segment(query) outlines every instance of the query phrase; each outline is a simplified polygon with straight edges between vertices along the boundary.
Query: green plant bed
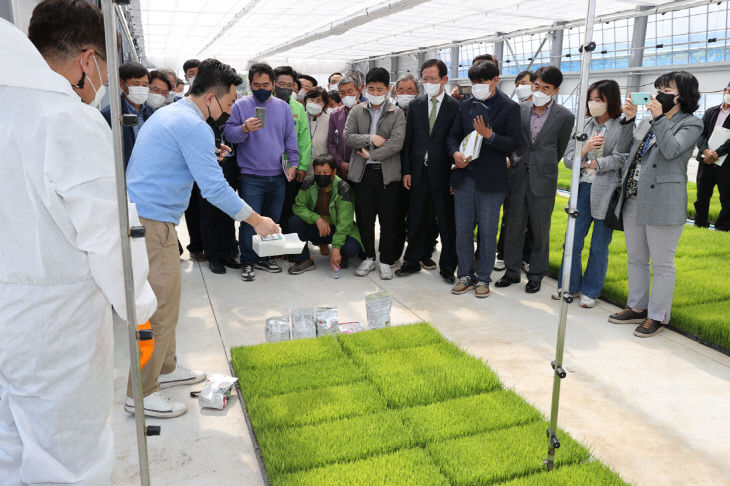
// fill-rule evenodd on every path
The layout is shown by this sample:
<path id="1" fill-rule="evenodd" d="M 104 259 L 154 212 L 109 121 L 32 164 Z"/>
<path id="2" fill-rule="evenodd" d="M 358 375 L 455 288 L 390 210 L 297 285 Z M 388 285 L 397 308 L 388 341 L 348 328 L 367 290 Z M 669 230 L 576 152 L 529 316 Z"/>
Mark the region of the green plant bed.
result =
<path id="1" fill-rule="evenodd" d="M 580 485 L 601 486 L 608 486 L 621 485 L 625 484 L 620 477 L 598 462 L 594 461 L 586 464 L 570 465 L 559 467 L 552 471 L 547 471 L 513 480 L 506 483 L 501 483 L 501 486 L 576 486 Z"/>
<path id="2" fill-rule="evenodd" d="M 232 348 L 232 358 L 266 470 L 272 486 L 436 486 L 492 484 L 497 481 L 528 479 L 542 470 L 542 459 L 547 453 L 546 425 L 540 413 L 511 391 L 504 390 L 494 374 L 482 361 L 468 355 L 425 323 L 333 337 Z M 557 452 L 558 478 L 582 478 L 580 470 L 572 475 L 562 472 L 567 464 L 590 466 L 588 452 L 559 430 L 562 446 Z M 329 370 L 335 377 L 329 379 L 316 369 Z"/>

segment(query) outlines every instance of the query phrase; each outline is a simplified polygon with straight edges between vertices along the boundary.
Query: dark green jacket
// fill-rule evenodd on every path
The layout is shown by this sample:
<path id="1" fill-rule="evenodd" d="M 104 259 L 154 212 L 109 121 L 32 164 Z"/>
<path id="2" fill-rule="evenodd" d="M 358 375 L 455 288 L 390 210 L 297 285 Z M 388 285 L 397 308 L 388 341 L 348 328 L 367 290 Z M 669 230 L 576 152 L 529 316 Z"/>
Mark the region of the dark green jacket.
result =
<path id="1" fill-rule="evenodd" d="M 335 231 L 332 237 L 332 247 L 341 248 L 344 244 L 348 236 L 354 238 L 362 246 L 360 234 L 358 229 L 354 222 L 355 205 L 353 192 L 348 183 L 336 176 L 332 189 L 331 198 L 329 204 L 329 213 L 335 227 Z M 301 188 L 296 197 L 293 207 L 293 213 L 308 224 L 314 224 L 321 217 L 315 210 L 319 189 L 312 176 L 303 182 Z"/>

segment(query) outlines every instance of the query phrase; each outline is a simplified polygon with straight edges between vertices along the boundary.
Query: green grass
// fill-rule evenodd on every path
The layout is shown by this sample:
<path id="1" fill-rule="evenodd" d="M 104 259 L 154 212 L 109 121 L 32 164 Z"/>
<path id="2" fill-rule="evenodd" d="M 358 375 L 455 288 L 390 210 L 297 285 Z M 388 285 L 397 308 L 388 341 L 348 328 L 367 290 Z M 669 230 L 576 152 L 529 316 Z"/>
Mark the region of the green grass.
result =
<path id="1" fill-rule="evenodd" d="M 547 471 L 513 480 L 506 483 L 501 483 L 500 486 L 577 486 L 581 485 L 600 486 L 613 486 L 625 484 L 620 477 L 598 462 L 595 461 L 585 464 L 570 465 L 559 467 L 552 471 Z"/>
<path id="2" fill-rule="evenodd" d="M 491 484 L 512 479 L 528 480 L 542 470 L 542 460 L 547 451 L 546 426 L 540 413 L 511 391 L 504 390 L 494 374 L 483 362 L 465 353 L 426 323 L 332 337 L 232 348 L 232 361 L 244 392 L 247 408 L 272 486 L 438 486 Z M 555 477 L 558 482 L 582 477 L 598 467 L 588 462 L 590 453 L 559 431 L 562 445 L 557 454 Z M 616 479 L 608 469 L 599 470 L 603 476 Z M 619 479 L 606 485 L 624 484 Z M 582 468 L 568 468 L 571 463 Z"/>

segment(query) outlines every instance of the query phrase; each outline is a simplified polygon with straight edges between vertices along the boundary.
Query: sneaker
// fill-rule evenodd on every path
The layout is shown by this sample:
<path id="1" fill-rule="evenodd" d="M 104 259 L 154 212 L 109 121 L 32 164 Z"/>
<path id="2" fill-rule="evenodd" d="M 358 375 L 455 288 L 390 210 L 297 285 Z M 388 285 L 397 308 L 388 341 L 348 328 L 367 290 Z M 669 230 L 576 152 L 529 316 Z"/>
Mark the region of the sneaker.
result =
<path id="1" fill-rule="evenodd" d="M 432 258 L 424 258 L 420 260 L 420 263 L 421 267 L 427 270 L 433 270 L 437 268 L 437 264 L 435 262 Z"/>
<path id="2" fill-rule="evenodd" d="M 254 268 L 252 264 L 243 264 L 241 271 L 241 277 L 243 281 L 254 281 L 255 279 L 255 272 Z"/>
<path id="3" fill-rule="evenodd" d="M 397 259 L 395 262 L 390 265 L 391 268 L 395 268 L 397 266 L 401 263 L 401 259 Z"/>
<path id="4" fill-rule="evenodd" d="M 500 259 L 496 259 L 495 262 L 493 269 L 496 271 L 501 271 L 505 269 L 506 267 L 504 260 Z"/>
<path id="5" fill-rule="evenodd" d="M 289 267 L 288 272 L 291 275 L 298 275 L 307 271 L 316 269 L 315 263 L 314 263 L 311 258 L 294 264 Z"/>
<path id="6" fill-rule="evenodd" d="M 664 326 L 660 321 L 655 320 L 648 318 L 642 322 L 642 324 L 637 327 L 634 332 L 635 336 L 644 338 L 653 336 L 662 330 Z"/>
<path id="7" fill-rule="evenodd" d="M 393 278 L 393 273 L 390 265 L 382 263 L 379 264 L 379 268 L 380 278 L 383 280 L 389 280 Z"/>
<path id="8" fill-rule="evenodd" d="M 174 386 L 194 384 L 205 380 L 207 377 L 206 373 L 202 371 L 194 371 L 178 365 L 172 372 L 165 374 L 159 374 L 158 381 L 161 389 L 169 388 Z"/>
<path id="9" fill-rule="evenodd" d="M 355 270 L 355 275 L 363 277 L 368 275 L 372 271 L 375 269 L 375 261 L 371 258 L 365 258 L 361 263 L 359 267 Z"/>
<path id="10" fill-rule="evenodd" d="M 476 284 L 475 289 L 475 296 L 478 298 L 484 298 L 488 297 L 490 293 L 489 284 L 481 281 Z"/>
<path id="11" fill-rule="evenodd" d="M 551 294 L 551 298 L 554 300 L 561 300 L 562 296 L 562 292 L 563 291 L 559 290 Z M 581 293 L 578 292 L 570 294 L 575 300 L 576 297 L 577 299 L 580 294 Z"/>
<path id="12" fill-rule="evenodd" d="M 530 265 L 528 262 L 523 261 L 521 265 L 522 270 L 526 273 L 529 273 Z"/>
<path id="13" fill-rule="evenodd" d="M 647 318 L 647 310 L 642 311 L 637 313 L 638 312 L 633 311 L 630 307 L 626 307 L 621 311 L 613 314 L 609 316 L 608 321 L 612 323 L 619 324 L 642 324 Z"/>
<path id="14" fill-rule="evenodd" d="M 187 406 L 182 402 L 173 401 L 167 396 L 160 392 L 155 392 L 143 398 L 144 408 L 144 415 L 152 417 L 165 418 L 170 418 L 179 416 L 183 414 L 187 411 Z M 131 397 L 127 397 L 124 406 L 125 411 L 132 414 L 135 413 L 135 408 L 134 401 Z"/>
<path id="15" fill-rule="evenodd" d="M 459 295 L 463 294 L 474 288 L 474 283 L 472 277 L 468 276 L 460 277 L 460 278 L 452 288 L 451 291 L 452 294 Z"/>
<path id="16" fill-rule="evenodd" d="M 596 300 L 585 295 L 581 295 L 580 302 L 581 307 L 586 308 L 592 308 L 595 306 Z"/>
<path id="17" fill-rule="evenodd" d="M 271 258 L 268 257 L 258 261 L 254 264 L 255 268 L 261 269 L 271 273 L 279 273 L 282 271 L 282 267 Z"/>

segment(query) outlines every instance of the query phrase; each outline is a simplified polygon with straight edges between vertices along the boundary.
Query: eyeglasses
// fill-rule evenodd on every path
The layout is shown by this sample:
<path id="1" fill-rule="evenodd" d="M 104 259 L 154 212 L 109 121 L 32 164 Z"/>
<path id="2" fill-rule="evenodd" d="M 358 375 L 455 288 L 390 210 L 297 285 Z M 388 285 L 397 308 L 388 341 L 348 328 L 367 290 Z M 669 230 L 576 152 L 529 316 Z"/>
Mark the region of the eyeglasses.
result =
<path id="1" fill-rule="evenodd" d="M 295 85 L 292 81 L 292 83 L 276 82 L 276 86 L 286 89 L 293 89 Z"/>

